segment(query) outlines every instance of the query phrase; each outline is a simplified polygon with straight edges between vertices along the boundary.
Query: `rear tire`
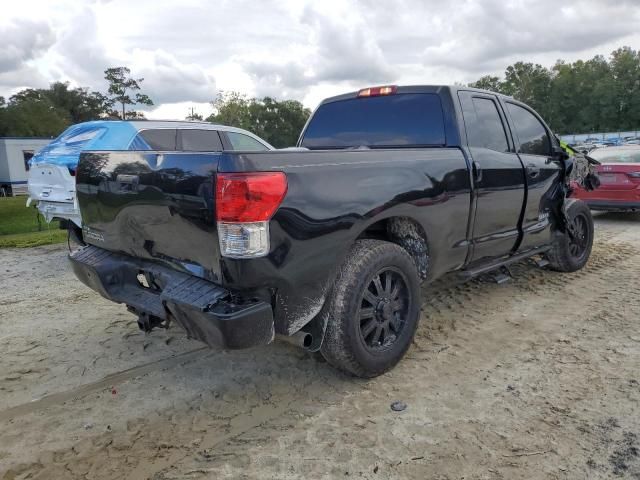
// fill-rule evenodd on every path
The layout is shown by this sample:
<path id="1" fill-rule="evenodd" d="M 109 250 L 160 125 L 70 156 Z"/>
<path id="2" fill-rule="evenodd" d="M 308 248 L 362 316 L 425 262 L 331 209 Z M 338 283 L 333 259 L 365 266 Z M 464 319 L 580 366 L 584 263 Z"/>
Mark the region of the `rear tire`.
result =
<path id="1" fill-rule="evenodd" d="M 329 309 L 329 318 L 321 352 L 328 363 L 341 370 L 359 377 L 368 378 L 380 375 L 396 365 L 410 346 L 418 323 L 420 311 L 420 282 L 414 261 L 405 249 L 393 243 L 375 240 L 360 240 L 355 243 L 337 276 Z"/>
<path id="2" fill-rule="evenodd" d="M 589 207 L 583 201 L 572 199 L 567 207 L 567 219 L 573 226 L 576 234 L 574 238 L 569 232 L 554 231 L 553 236 L 553 241 L 552 248 L 546 255 L 552 269 L 563 272 L 573 272 L 582 269 L 588 261 L 592 249 L 594 234 L 594 228 L 593 221 Z"/>

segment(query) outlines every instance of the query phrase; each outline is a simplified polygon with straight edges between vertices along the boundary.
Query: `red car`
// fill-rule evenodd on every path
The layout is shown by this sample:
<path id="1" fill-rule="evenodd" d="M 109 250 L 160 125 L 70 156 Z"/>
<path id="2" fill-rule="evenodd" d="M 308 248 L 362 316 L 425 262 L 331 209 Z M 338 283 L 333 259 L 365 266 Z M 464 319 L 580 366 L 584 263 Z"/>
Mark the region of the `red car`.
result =
<path id="1" fill-rule="evenodd" d="M 640 145 L 624 145 L 596 149 L 590 152 L 589 156 L 601 163 L 597 168 L 599 178 L 601 183 L 599 188 L 592 191 L 587 191 L 578 185 L 573 185 L 574 189 L 573 197 L 583 200 L 593 210 L 618 211 L 640 211 Z"/>

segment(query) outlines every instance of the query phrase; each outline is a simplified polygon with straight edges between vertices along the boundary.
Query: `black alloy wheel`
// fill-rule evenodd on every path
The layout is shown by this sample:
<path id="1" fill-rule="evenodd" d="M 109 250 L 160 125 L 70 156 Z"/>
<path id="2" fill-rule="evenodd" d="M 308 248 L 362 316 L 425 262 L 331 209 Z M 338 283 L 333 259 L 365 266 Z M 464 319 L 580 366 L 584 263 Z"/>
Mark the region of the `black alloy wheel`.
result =
<path id="1" fill-rule="evenodd" d="M 593 221 L 589 207 L 582 201 L 575 199 L 569 199 L 565 208 L 566 212 L 566 228 L 553 228 L 551 249 L 545 254 L 551 269 L 564 272 L 574 272 L 584 267 L 590 256 L 594 239 L 594 228 Z"/>
<path id="2" fill-rule="evenodd" d="M 411 297 L 404 274 L 395 268 L 388 267 L 377 272 L 369 282 L 362 295 L 360 307 L 358 314 L 360 325 L 360 338 L 372 353 L 390 348 L 400 335 L 406 323 Z"/>
<path id="3" fill-rule="evenodd" d="M 569 248 L 569 252 L 576 260 L 580 260 L 584 255 L 588 247 L 588 240 L 587 236 L 588 232 L 588 221 L 586 217 L 583 213 L 579 213 L 571 219 L 570 233 Z"/>
<path id="4" fill-rule="evenodd" d="M 420 318 L 420 281 L 415 261 L 402 246 L 382 240 L 362 239 L 355 242 L 339 271 L 333 287 L 330 302 L 327 306 L 328 317 L 326 330 L 321 347 L 321 353 L 328 363 L 344 371 L 363 378 L 371 378 L 382 374 L 395 366 L 411 345 Z"/>

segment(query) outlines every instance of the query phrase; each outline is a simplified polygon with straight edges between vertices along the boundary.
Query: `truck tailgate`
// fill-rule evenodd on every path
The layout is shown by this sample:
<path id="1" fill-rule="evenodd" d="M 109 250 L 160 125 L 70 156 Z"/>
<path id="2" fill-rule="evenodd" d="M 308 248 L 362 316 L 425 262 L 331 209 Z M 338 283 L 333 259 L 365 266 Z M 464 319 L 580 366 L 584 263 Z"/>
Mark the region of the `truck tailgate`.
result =
<path id="1" fill-rule="evenodd" d="M 108 250 L 125 253 L 136 257 L 165 261 L 194 274 L 214 281 L 219 279 L 219 251 L 215 217 L 213 182 L 220 155 L 215 153 L 141 152 L 114 151 L 110 152 L 86 152 L 81 154 L 76 176 L 77 196 L 83 219 L 83 234 L 86 242 Z"/>

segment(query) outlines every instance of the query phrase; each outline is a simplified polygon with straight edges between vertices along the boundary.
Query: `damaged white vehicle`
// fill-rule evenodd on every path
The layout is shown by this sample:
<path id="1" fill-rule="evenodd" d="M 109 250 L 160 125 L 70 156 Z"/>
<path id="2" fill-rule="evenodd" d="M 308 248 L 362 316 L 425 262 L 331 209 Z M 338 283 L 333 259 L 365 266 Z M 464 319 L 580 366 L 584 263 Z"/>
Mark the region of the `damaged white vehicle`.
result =
<path id="1" fill-rule="evenodd" d="M 62 228 L 69 228 L 70 232 L 81 238 L 82 221 L 75 192 L 75 175 L 80 153 L 85 150 L 138 150 L 212 152 L 227 150 L 260 151 L 274 149 L 268 143 L 246 130 L 203 122 L 179 121 L 117 121 L 103 120 L 72 125 L 30 160 L 27 207 L 37 201 L 37 207 L 47 221 L 60 220 Z"/>

